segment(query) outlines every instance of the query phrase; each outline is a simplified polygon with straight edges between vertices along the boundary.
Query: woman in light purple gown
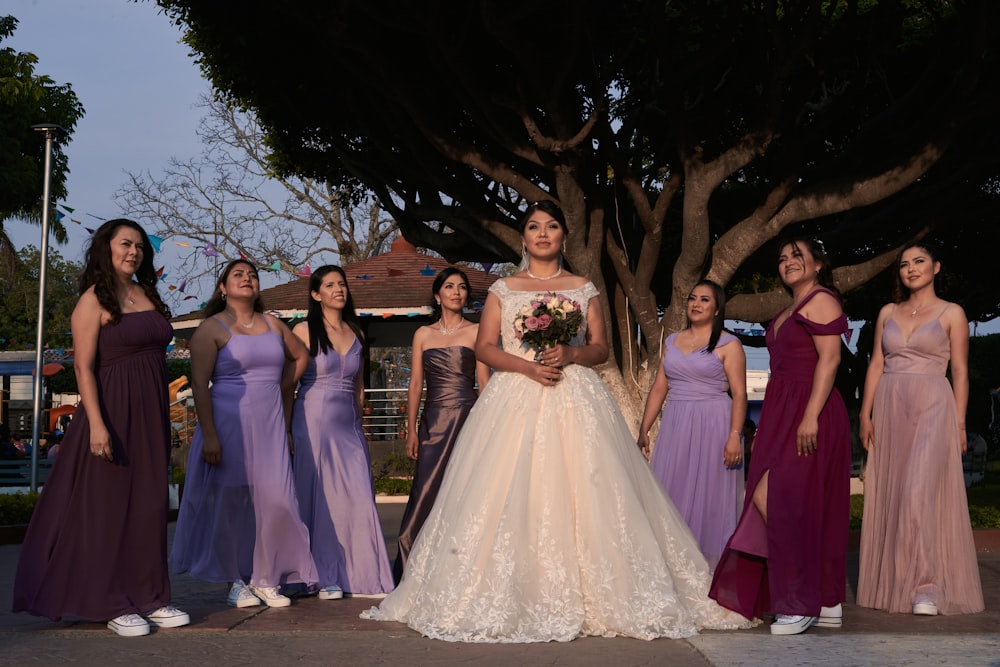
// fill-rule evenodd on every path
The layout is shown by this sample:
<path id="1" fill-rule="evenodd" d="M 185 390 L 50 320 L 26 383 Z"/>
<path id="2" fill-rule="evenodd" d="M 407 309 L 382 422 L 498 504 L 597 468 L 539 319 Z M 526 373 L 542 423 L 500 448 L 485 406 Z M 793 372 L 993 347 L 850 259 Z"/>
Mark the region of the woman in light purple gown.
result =
<path id="1" fill-rule="evenodd" d="M 688 327 L 668 337 L 664 344 L 663 361 L 646 402 L 638 443 L 645 454 L 649 456 L 648 431 L 667 398 L 651 460 L 654 473 L 691 529 L 702 552 L 711 567 L 715 566 L 738 520 L 743 500 L 744 482 L 740 436 L 746 413 L 745 354 L 737 338 L 723 331 L 725 297 L 722 288 L 712 281 L 702 280 L 693 288 L 687 303 Z"/>
<path id="2" fill-rule="evenodd" d="M 361 405 L 363 397 L 362 358 L 362 336 L 345 275 L 341 267 L 325 266 L 314 271 L 310 280 L 310 297 L 306 321 L 294 326 L 293 333 L 308 345 L 310 358 L 294 404 L 292 423 L 295 483 L 302 518 L 309 530 L 312 552 L 319 573 L 320 599 L 337 599 L 347 595 L 382 596 L 395 587 L 375 502 L 369 449 L 361 424 Z"/>
<path id="3" fill-rule="evenodd" d="M 272 607 L 287 607 L 291 600 L 278 589 L 289 584 L 315 587 L 318 581 L 307 530 L 300 517 L 292 478 L 287 421 L 292 387 L 308 361 L 308 351 L 280 320 L 263 312 L 256 269 L 244 260 L 233 260 L 223 270 L 214 293 L 204 311 L 206 318 L 191 338 L 192 388 L 199 420 L 190 451 L 171 559 L 173 569 L 210 582 L 232 582 L 227 603 L 237 607 L 257 606 L 263 602 Z"/>

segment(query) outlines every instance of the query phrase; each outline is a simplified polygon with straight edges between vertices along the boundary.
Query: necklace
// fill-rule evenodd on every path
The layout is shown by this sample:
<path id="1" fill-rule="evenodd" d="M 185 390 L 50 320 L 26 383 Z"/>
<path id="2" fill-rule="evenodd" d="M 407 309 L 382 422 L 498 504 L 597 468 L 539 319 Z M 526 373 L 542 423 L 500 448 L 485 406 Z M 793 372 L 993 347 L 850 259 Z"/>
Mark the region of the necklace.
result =
<path id="1" fill-rule="evenodd" d="M 449 335 L 457 331 L 462 328 L 465 322 L 464 318 L 460 319 L 457 325 L 453 327 L 448 328 L 444 327 L 443 318 L 438 320 L 438 329 L 440 333 L 445 335 Z"/>
<path id="2" fill-rule="evenodd" d="M 256 312 L 254 312 L 251 317 L 250 323 L 245 324 L 238 321 L 234 313 L 234 321 L 240 326 L 246 329 L 250 329 L 254 327 L 255 321 Z"/>
<path id="3" fill-rule="evenodd" d="M 707 344 L 707 339 L 705 343 L 698 344 L 699 342 L 692 330 L 688 330 L 690 341 L 686 344 L 692 349 L 697 349 L 701 347 L 705 347 Z"/>
<path id="4" fill-rule="evenodd" d="M 127 290 L 126 298 L 130 305 L 135 305 L 135 300 L 131 297 L 133 287 L 135 283 L 131 282 Z"/>
<path id="5" fill-rule="evenodd" d="M 525 270 L 528 275 L 532 278 L 539 280 L 546 281 L 555 278 L 560 275 L 562 271 L 562 267 L 560 267 L 554 274 L 544 277 L 539 276 L 534 274 L 527 268 Z"/>
<path id="6" fill-rule="evenodd" d="M 915 317 L 917 314 L 926 304 L 922 304 L 919 306 L 914 306 L 911 311 L 910 313 L 911 317 Z"/>

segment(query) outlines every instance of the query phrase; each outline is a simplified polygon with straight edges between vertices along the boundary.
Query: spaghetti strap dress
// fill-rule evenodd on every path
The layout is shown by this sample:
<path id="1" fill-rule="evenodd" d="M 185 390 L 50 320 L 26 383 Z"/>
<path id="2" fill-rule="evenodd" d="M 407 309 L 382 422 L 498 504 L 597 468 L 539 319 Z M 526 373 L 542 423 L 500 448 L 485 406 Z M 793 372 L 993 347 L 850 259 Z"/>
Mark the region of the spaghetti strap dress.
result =
<path id="1" fill-rule="evenodd" d="M 147 613 L 171 603 L 171 592 L 167 566 L 168 457 L 170 449 L 166 347 L 173 335 L 168 321 L 156 310 L 122 314 L 118 323 L 103 325 L 99 332 L 96 366 L 97 389 L 103 420 L 112 440 L 113 461 L 102 460 L 90 453 L 90 423 L 86 410 L 80 408 L 66 429 L 58 460 L 44 485 L 20 550 L 13 594 L 13 609 L 57 620 L 66 617 L 100 622 L 128 613 Z"/>
<path id="2" fill-rule="evenodd" d="M 222 450 L 221 464 L 212 466 L 202 460 L 203 435 L 200 425 L 195 431 L 187 465 L 184 488 L 170 560 L 173 569 L 210 582 L 243 581 L 257 587 L 279 587 L 288 584 L 303 584 L 313 588 L 319 581 L 310 551 L 308 531 L 300 516 L 294 487 L 280 384 L 285 358 L 282 336 L 272 329 L 257 335 L 235 334 L 220 320 L 216 320 L 232 335 L 218 352 L 210 388 L 214 420 Z"/>
<path id="3" fill-rule="evenodd" d="M 795 437 L 808 401 L 818 358 L 812 335 L 839 336 L 848 330 L 845 314 L 824 325 L 808 320 L 798 311 L 822 290 L 809 294 L 776 331 L 773 319 L 765 333 L 770 357 L 771 371 L 747 479 L 747 489 L 742 515 L 715 571 L 710 595 L 722 605 L 749 617 L 760 617 L 764 612 L 818 617 L 822 606 L 832 607 L 846 600 L 846 559 L 849 529 L 851 442 L 849 418 L 838 389 L 833 388 L 818 418 L 817 450 L 809 456 L 798 456 Z M 753 492 L 764 473 L 769 471 L 766 524 L 753 503 Z"/>
<path id="4" fill-rule="evenodd" d="M 293 410 L 292 428 L 295 451 L 293 466 L 296 491 L 302 518 L 309 530 L 312 553 L 318 569 L 320 587 L 339 586 L 346 594 L 375 595 L 388 593 L 394 586 L 388 554 L 375 502 L 369 446 L 363 430 L 355 381 L 361 371 L 362 345 L 356 337 L 349 349 L 343 356 L 331 348 L 312 357 L 302 378 Z"/>
<path id="5" fill-rule="evenodd" d="M 945 375 L 950 358 L 950 342 L 939 316 L 916 329 L 907 341 L 894 317 L 889 318 L 883 330 L 884 371 L 876 390 L 872 416 L 876 442 L 869 450 L 865 479 L 865 495 L 860 551 L 860 572 L 857 599 L 859 605 L 899 613 L 910 613 L 915 602 L 932 602 L 942 614 L 978 613 L 985 608 L 964 483 L 954 393 Z"/>

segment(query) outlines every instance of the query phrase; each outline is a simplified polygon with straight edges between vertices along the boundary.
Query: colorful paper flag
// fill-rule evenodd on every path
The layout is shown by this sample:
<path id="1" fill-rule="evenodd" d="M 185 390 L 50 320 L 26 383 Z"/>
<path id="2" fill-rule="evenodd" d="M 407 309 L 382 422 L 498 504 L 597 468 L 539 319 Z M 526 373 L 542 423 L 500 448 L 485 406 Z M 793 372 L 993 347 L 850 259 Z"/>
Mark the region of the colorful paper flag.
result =
<path id="1" fill-rule="evenodd" d="M 209 243 L 203 252 L 203 254 L 208 257 L 218 257 L 219 253 L 213 245 L 212 243 Z"/>
<path id="2" fill-rule="evenodd" d="M 160 252 L 162 241 L 162 237 L 158 236 L 159 235 L 148 234 L 148 237 L 153 248 L 154 252 Z"/>

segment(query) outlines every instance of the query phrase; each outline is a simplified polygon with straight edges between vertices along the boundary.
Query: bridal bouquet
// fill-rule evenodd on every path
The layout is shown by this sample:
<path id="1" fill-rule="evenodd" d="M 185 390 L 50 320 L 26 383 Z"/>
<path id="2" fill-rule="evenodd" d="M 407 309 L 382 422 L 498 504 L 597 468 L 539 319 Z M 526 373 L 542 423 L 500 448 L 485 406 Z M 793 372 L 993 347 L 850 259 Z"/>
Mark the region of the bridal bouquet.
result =
<path id="1" fill-rule="evenodd" d="M 537 295 L 516 314 L 514 321 L 514 329 L 518 339 L 539 351 L 553 347 L 559 343 L 566 344 L 580 332 L 584 317 L 580 304 L 566 296 L 550 292 Z"/>

